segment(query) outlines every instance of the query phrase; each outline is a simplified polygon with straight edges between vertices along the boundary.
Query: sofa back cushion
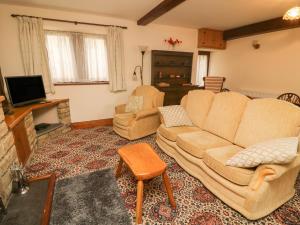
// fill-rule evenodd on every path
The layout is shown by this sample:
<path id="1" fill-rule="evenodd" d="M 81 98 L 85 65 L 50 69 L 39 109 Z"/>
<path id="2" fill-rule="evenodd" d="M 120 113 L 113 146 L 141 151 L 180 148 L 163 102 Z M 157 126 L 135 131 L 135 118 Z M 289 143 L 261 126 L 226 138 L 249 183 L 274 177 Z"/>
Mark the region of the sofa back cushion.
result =
<path id="1" fill-rule="evenodd" d="M 288 102 L 283 101 L 275 99 L 256 99 L 248 102 L 247 106 L 244 113 L 235 138 L 234 142 L 238 145 L 245 147 L 267 140 L 272 139 L 287 137 L 298 136 L 300 129 L 300 108 Z"/>
<path id="2" fill-rule="evenodd" d="M 157 95 L 159 94 L 159 90 L 152 86 L 148 85 L 142 85 L 144 86 L 139 86 L 134 90 L 133 95 L 138 96 L 143 96 L 143 101 L 144 101 L 143 105 L 143 109 L 150 109 L 156 106 Z"/>
<path id="3" fill-rule="evenodd" d="M 247 103 L 250 99 L 244 95 L 234 92 L 222 92 L 215 95 L 211 108 L 205 121 L 203 129 L 221 137 L 229 141 L 233 142 L 234 138 L 240 122 L 243 113 L 246 107 Z"/>
<path id="4" fill-rule="evenodd" d="M 213 100 L 215 94 L 211 91 L 203 90 L 192 90 L 194 91 L 189 91 L 186 101 L 186 110 L 190 119 L 192 120 L 193 124 L 201 128 L 203 127 L 203 123 L 211 106 L 211 104 Z"/>

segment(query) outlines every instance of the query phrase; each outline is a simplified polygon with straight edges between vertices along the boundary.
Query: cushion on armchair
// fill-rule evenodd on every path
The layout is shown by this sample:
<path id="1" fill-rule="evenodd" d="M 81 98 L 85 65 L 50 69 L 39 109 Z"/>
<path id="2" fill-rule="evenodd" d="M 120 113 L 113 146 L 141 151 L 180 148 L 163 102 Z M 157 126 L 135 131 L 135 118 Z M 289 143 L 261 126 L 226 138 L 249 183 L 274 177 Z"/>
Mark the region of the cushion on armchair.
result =
<path id="1" fill-rule="evenodd" d="M 143 96 L 130 96 L 129 99 L 128 103 L 127 103 L 125 108 L 125 112 L 130 113 L 128 112 L 136 113 L 141 110 L 143 109 L 143 104 L 144 100 Z"/>
<path id="2" fill-rule="evenodd" d="M 285 164 L 291 162 L 297 155 L 298 141 L 299 141 L 297 137 L 289 137 L 287 138 L 283 138 L 270 140 L 253 145 L 239 152 L 227 161 L 225 165 L 237 167 L 248 168 L 255 167 L 261 164 Z"/>
<path id="3" fill-rule="evenodd" d="M 159 110 L 163 118 L 164 123 L 167 128 L 171 127 L 182 126 L 193 126 L 193 124 L 189 117 L 188 117 L 187 113 L 184 108 L 180 105 L 174 105 L 172 106 L 158 107 Z"/>

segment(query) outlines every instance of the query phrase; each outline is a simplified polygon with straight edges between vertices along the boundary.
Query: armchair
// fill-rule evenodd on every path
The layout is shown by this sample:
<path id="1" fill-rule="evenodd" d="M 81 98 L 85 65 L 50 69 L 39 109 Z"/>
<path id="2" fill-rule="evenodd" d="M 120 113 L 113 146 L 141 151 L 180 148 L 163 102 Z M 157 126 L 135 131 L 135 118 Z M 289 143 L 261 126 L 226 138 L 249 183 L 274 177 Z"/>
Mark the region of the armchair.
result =
<path id="1" fill-rule="evenodd" d="M 151 86 L 145 85 L 137 87 L 133 92 L 131 96 L 143 96 L 143 109 L 135 113 L 129 112 L 125 112 L 126 104 L 119 105 L 115 107 L 115 115 L 113 119 L 113 129 L 116 133 L 125 138 L 129 140 L 133 140 L 141 138 L 149 135 L 155 133 L 158 128 L 160 124 L 160 119 L 159 114 L 157 108 L 163 105 L 164 93 Z"/>

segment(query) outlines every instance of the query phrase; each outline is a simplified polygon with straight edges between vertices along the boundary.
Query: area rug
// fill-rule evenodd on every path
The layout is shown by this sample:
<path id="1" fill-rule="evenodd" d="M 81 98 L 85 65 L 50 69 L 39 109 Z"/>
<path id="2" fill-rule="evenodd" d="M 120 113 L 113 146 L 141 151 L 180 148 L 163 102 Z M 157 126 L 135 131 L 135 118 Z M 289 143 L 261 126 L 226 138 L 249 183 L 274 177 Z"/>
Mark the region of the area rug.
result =
<path id="1" fill-rule="evenodd" d="M 86 174 L 85 174 L 60 180 L 56 183 L 52 207 L 51 219 L 50 220 L 50 225 L 81 225 L 85 224 L 118 225 L 126 225 L 132 223 L 127 210 L 124 205 L 124 202 L 120 195 L 120 191 L 115 180 L 113 169 L 106 169 Z"/>
<path id="2" fill-rule="evenodd" d="M 168 165 L 168 171 L 177 205 L 177 209 L 173 211 L 170 205 L 160 177 L 156 178 L 145 184 L 143 208 L 143 220 L 144 224 L 162 224 L 183 225 L 187 224 L 196 225 L 242 225 L 246 224 L 261 225 L 293 225 L 300 224 L 300 179 L 298 178 L 296 185 L 296 195 L 288 202 L 268 216 L 256 221 L 250 221 L 221 201 L 208 190 L 202 184 L 199 180 L 191 176 L 186 172 L 171 158 L 164 153 L 156 144 L 154 135 L 132 142 L 122 138 L 113 132 L 112 127 L 98 127 L 90 129 L 73 130 L 59 137 L 50 139 L 41 145 L 35 153 L 31 162 L 27 169 L 27 176 L 42 175 L 51 172 L 56 172 L 60 179 L 116 166 L 118 161 L 117 149 L 124 145 L 139 142 L 146 142 L 150 144 L 160 156 Z M 120 188 L 122 197 L 133 221 L 135 216 L 136 182 L 131 173 L 126 169 L 121 177 L 117 180 L 118 186 Z"/>

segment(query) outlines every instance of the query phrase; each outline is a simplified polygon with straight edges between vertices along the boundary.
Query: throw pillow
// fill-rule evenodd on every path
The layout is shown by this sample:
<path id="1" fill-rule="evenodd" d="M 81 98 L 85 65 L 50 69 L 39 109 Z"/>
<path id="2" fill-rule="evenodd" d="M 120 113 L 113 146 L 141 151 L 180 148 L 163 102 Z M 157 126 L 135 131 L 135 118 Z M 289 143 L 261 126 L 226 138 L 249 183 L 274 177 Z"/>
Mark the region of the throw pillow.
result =
<path id="1" fill-rule="evenodd" d="M 180 105 L 175 105 L 171 106 L 159 107 L 158 108 L 163 118 L 164 123 L 167 128 L 171 127 L 180 126 L 193 126 L 193 124 L 189 117 L 188 116 L 184 108 Z"/>
<path id="2" fill-rule="evenodd" d="M 130 96 L 129 101 L 126 105 L 125 110 L 125 112 L 129 112 L 136 113 L 141 110 L 143 109 L 143 96 Z"/>
<path id="3" fill-rule="evenodd" d="M 255 167 L 261 164 L 285 164 L 291 162 L 297 155 L 298 141 L 299 141 L 297 137 L 290 137 L 286 138 L 274 139 L 253 145 L 239 152 L 227 161 L 225 165 L 237 167 L 248 168 Z"/>

